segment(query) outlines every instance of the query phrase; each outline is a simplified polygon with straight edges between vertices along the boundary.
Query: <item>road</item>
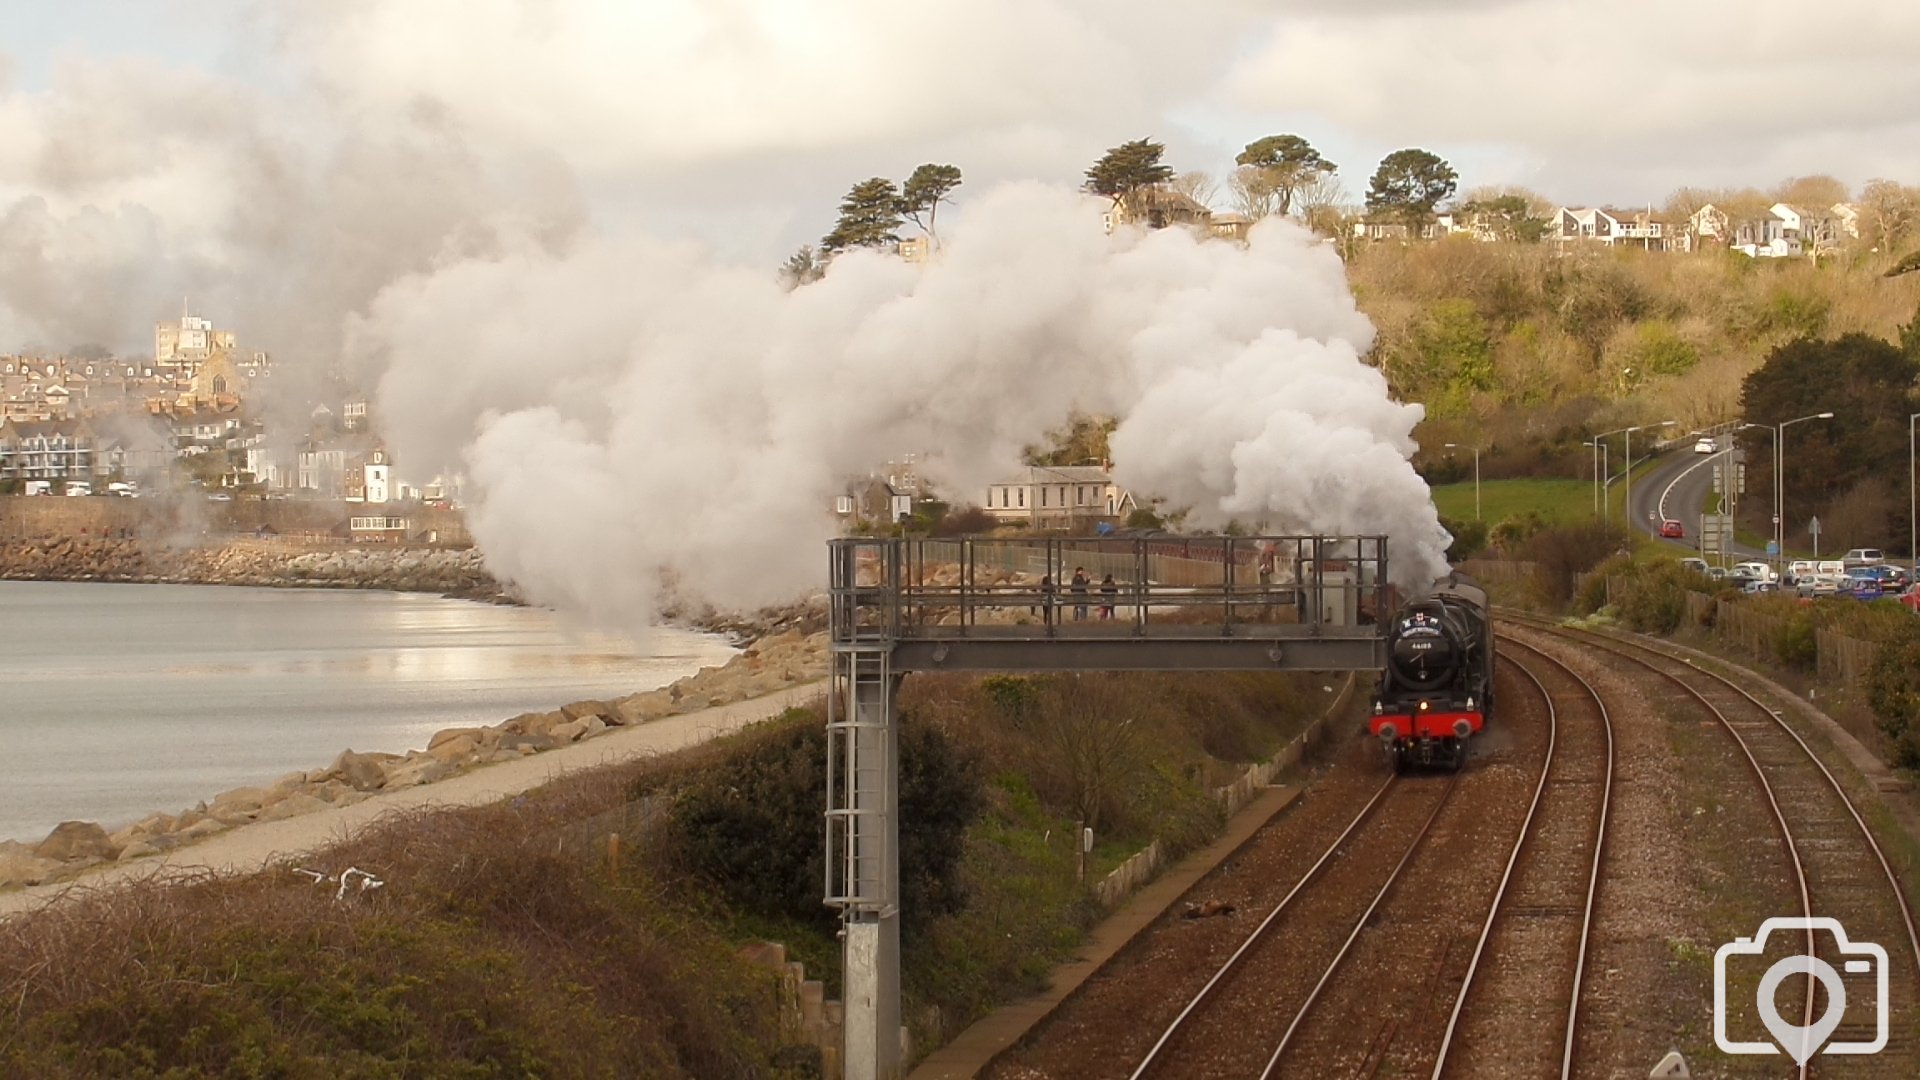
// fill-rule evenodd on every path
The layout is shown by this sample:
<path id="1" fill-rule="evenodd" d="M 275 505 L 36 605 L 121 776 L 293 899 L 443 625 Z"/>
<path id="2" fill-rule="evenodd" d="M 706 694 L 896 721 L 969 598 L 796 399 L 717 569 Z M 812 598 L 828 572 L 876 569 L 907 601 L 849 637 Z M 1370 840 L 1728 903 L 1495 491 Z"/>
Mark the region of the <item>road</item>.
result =
<path id="1" fill-rule="evenodd" d="M 1701 508 L 1712 485 L 1712 463 L 1720 459 L 1720 455 L 1695 454 L 1683 446 L 1670 452 L 1655 468 L 1635 479 L 1628 516 L 1631 526 L 1656 537 L 1660 522 L 1670 518 L 1682 521 L 1688 535 L 1684 541 L 1660 541 L 1673 547 L 1698 552 Z M 1737 543 L 1732 546 L 1730 554 L 1743 558 L 1766 559 L 1765 550 Z"/>

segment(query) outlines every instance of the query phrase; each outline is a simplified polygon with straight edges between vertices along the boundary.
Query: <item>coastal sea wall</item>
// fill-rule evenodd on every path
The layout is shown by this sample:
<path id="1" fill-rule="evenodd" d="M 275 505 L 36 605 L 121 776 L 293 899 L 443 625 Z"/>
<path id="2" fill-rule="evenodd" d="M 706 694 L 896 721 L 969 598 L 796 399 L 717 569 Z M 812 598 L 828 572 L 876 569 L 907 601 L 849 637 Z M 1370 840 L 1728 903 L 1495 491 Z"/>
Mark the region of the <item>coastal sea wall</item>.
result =
<path id="1" fill-rule="evenodd" d="M 481 600 L 513 601 L 510 591 L 488 573 L 478 549 L 405 546 L 355 547 L 284 540 L 247 538 L 180 546 L 138 538 L 123 539 L 110 534 L 0 540 L 0 579 L 348 588 L 424 592 Z"/>

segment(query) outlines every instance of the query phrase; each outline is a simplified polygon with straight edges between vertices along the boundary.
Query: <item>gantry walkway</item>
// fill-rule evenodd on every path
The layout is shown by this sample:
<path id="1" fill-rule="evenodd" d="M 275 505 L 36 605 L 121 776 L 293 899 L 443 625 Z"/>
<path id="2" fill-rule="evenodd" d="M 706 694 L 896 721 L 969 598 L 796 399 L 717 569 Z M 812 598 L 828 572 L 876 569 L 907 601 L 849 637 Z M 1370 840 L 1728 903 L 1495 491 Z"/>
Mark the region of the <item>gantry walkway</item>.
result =
<path id="1" fill-rule="evenodd" d="M 828 716 L 826 902 L 844 913 L 845 1073 L 848 1080 L 894 1080 L 900 1075 L 897 688 L 907 673 L 939 671 L 1079 671 L 1376 670 L 1384 663 L 1384 616 L 1391 602 L 1385 538 L 1380 536 L 1157 537 L 847 539 L 829 544 L 831 669 Z"/>

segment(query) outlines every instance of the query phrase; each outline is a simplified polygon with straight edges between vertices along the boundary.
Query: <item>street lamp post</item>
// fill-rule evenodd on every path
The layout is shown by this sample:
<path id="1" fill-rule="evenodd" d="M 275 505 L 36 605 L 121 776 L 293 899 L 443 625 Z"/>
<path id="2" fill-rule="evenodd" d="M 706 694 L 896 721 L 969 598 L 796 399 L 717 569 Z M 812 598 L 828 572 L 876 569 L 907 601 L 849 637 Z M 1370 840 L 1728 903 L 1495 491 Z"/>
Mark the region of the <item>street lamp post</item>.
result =
<path id="1" fill-rule="evenodd" d="M 1476 521 L 1481 520 L 1482 516 L 1481 509 L 1480 458 L 1481 449 L 1477 446 L 1471 448 L 1474 458 L 1474 472 Z M 1463 448 L 1458 443 L 1446 443 L 1444 448 Z"/>
<path id="2" fill-rule="evenodd" d="M 1920 419 L 1920 413 L 1910 414 L 1910 460 L 1909 464 L 1910 496 L 1910 540 L 1908 560 L 1910 564 L 1920 565 L 1920 538 L 1920 528 L 1915 528 L 1920 519 L 1920 492 L 1916 492 L 1915 483 L 1915 421 Z"/>
<path id="3" fill-rule="evenodd" d="M 1624 503 L 1623 511 L 1627 519 L 1631 535 L 1633 510 L 1631 502 L 1631 434 L 1635 431 L 1653 427 L 1663 428 L 1675 426 L 1678 421 L 1668 420 L 1655 425 L 1636 426 L 1625 428 L 1625 461 L 1623 465 Z"/>
<path id="4" fill-rule="evenodd" d="M 1606 475 L 1608 448 L 1602 440 L 1596 439 L 1582 442 L 1591 449 L 1590 456 L 1593 472 L 1593 511 L 1596 518 L 1602 517 L 1602 477 Z"/>
<path id="5" fill-rule="evenodd" d="M 1603 474 L 1604 478 L 1601 482 L 1601 517 L 1605 518 L 1607 502 L 1606 495 L 1610 480 L 1610 467 L 1607 463 L 1607 448 L 1604 442 L 1606 438 L 1612 435 L 1639 429 L 1639 427 L 1615 429 L 1594 436 L 1594 442 L 1600 444 L 1601 448 Z"/>
<path id="6" fill-rule="evenodd" d="M 1785 533 L 1784 516 L 1784 439 L 1785 429 L 1793 424 L 1816 419 L 1830 419 L 1835 415 L 1831 410 L 1817 414 L 1811 414 L 1777 424 L 1774 451 L 1775 506 L 1774 519 L 1775 547 L 1775 572 L 1777 577 L 1784 558 L 1784 537 Z"/>

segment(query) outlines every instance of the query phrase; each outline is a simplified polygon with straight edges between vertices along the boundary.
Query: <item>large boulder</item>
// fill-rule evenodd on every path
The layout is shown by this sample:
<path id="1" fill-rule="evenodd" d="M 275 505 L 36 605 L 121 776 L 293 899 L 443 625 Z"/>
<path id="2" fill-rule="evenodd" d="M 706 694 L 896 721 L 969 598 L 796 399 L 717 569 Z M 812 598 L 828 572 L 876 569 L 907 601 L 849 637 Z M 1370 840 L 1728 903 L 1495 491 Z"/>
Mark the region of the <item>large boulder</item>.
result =
<path id="1" fill-rule="evenodd" d="M 350 749 L 340 753 L 328 773 L 345 781 L 356 790 L 371 791 L 380 789 L 386 781 L 385 764 L 400 759 L 397 755 L 378 753 L 357 753 Z"/>
<path id="2" fill-rule="evenodd" d="M 304 792 L 296 792 L 265 808 L 258 816 L 258 821 L 274 821 L 301 815 L 329 808 L 334 805 L 314 795 Z"/>
<path id="3" fill-rule="evenodd" d="M 499 725 L 503 735 L 547 735 L 555 725 L 565 722 L 567 718 L 561 713 L 557 711 L 544 713 L 527 713 L 513 718 Z"/>
<path id="4" fill-rule="evenodd" d="M 34 850 L 32 854 L 38 858 L 66 862 L 84 858 L 111 859 L 119 853 L 103 827 L 93 822 L 69 821 L 59 824 Z"/>
<path id="5" fill-rule="evenodd" d="M 63 863 L 57 860 L 41 858 L 30 853 L 0 854 L 0 887 L 34 885 L 44 882 L 63 868 Z"/>
<path id="6" fill-rule="evenodd" d="M 553 726 L 548 733 L 549 737 L 559 742 L 571 742 L 582 736 L 588 728 L 588 720 L 573 720 Z"/>
<path id="7" fill-rule="evenodd" d="M 446 729 L 436 732 L 429 741 L 427 749 L 431 752 L 445 743 L 464 738 L 472 740 L 475 745 L 480 744 L 484 737 L 491 734 L 497 737 L 498 733 L 495 729 L 479 727 L 460 727 Z"/>
<path id="8" fill-rule="evenodd" d="M 222 793 L 214 798 L 210 806 L 210 811 L 214 816 L 223 818 L 257 813 L 273 800 L 272 794 L 266 789 L 255 787 L 243 787 Z"/>
<path id="9" fill-rule="evenodd" d="M 563 706 L 560 711 L 567 721 L 580 720 L 592 716 L 606 716 L 615 712 L 615 708 L 604 701 L 592 699 L 574 702 Z"/>
<path id="10" fill-rule="evenodd" d="M 621 721 L 628 725 L 644 723 L 671 715 L 674 701 L 666 690 L 654 690 L 621 698 L 616 704 L 616 710 Z"/>
<path id="11" fill-rule="evenodd" d="M 449 765 L 456 765 L 477 755 L 480 749 L 480 743 L 473 735 L 463 734 L 451 739 L 438 740 L 429 747 L 427 754 L 431 757 Z"/>
<path id="12" fill-rule="evenodd" d="M 384 791 L 423 785 L 434 782 L 452 773 L 452 767 L 437 758 L 424 755 L 418 758 L 394 761 L 385 775 Z"/>

